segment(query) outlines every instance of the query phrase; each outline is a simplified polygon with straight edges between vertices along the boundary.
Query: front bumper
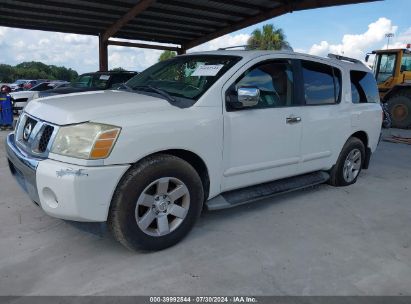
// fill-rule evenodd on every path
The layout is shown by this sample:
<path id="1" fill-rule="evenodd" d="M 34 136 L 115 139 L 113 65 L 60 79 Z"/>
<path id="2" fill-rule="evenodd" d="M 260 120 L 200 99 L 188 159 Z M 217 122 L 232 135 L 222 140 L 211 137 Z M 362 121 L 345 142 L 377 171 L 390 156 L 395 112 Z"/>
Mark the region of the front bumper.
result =
<path id="1" fill-rule="evenodd" d="M 117 185 L 121 177 L 129 167 L 129 165 L 103 166 L 93 167 L 80 166 L 47 159 L 36 159 L 28 155 L 16 146 L 14 140 L 14 134 L 11 134 L 7 137 L 6 146 L 8 161 L 11 173 L 33 201 L 39 204 L 46 213 L 54 217 L 70 220 L 99 222 L 106 221 L 112 196 Z"/>

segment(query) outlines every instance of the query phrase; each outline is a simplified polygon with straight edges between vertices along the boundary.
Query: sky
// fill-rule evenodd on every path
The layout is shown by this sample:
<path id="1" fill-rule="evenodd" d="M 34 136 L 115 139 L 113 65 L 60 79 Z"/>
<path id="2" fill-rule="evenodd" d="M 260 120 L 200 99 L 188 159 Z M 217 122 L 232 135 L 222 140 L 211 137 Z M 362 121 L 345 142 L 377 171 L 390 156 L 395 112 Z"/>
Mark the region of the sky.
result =
<path id="1" fill-rule="evenodd" d="M 330 53 L 342 54 L 359 59 L 364 59 L 366 53 L 373 50 L 387 47 L 386 33 L 396 34 L 390 41 L 389 47 L 405 47 L 407 43 L 411 43 L 411 0 L 385 0 L 383 1 L 294 12 L 264 22 L 221 37 L 199 46 L 188 52 L 197 51 L 213 50 L 223 47 L 238 45 L 244 45 L 254 29 L 259 28 L 264 24 L 271 23 L 284 30 L 288 40 L 295 51 L 321 56 L 325 56 Z M 98 70 L 98 37 L 81 35 L 28 30 L 0 27 L 0 63 L 14 65 L 24 61 L 39 61 L 49 64 L 69 67 L 81 73 Z M 109 46 L 109 68 L 122 67 L 129 70 L 141 71 L 158 61 L 161 51 L 113 46 Z"/>

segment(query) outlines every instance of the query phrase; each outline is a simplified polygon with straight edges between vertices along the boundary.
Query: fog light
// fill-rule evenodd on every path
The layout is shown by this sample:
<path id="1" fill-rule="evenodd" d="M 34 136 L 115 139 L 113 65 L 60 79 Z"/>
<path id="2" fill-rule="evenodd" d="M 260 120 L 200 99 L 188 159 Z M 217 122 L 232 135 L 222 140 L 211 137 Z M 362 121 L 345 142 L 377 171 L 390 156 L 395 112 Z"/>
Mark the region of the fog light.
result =
<path id="1" fill-rule="evenodd" d="M 47 188 L 43 188 L 43 194 L 45 202 L 50 208 L 57 208 L 58 204 L 58 200 L 56 195 L 50 188 L 46 187 Z"/>

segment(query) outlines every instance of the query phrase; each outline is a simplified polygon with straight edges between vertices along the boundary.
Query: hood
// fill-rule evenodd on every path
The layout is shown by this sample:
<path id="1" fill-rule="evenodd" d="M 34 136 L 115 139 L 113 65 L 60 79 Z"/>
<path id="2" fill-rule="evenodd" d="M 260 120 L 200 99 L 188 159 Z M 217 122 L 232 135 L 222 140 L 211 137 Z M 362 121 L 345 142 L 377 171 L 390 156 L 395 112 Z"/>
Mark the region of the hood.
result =
<path id="1" fill-rule="evenodd" d="M 93 91 L 102 90 L 105 88 L 99 89 L 101 88 L 85 87 L 77 87 L 69 86 L 67 87 L 57 88 L 44 91 L 45 94 L 55 95 L 60 94 L 66 94 L 82 92 Z"/>
<path id="2" fill-rule="evenodd" d="M 35 92 L 33 91 L 20 91 L 16 92 L 11 92 L 10 95 L 11 95 L 13 99 L 28 98 L 29 98 L 33 96 Z"/>
<path id="3" fill-rule="evenodd" d="M 25 108 L 25 112 L 33 116 L 58 125 L 62 125 L 78 123 L 88 121 L 97 121 L 104 122 L 104 118 L 111 118 L 132 113 L 143 113 L 176 109 L 175 107 L 169 104 L 166 100 L 141 94 L 122 91 L 95 91 L 93 92 L 88 92 L 54 96 L 32 100 Z M 121 125 L 121 119 L 119 119 L 119 125 Z"/>

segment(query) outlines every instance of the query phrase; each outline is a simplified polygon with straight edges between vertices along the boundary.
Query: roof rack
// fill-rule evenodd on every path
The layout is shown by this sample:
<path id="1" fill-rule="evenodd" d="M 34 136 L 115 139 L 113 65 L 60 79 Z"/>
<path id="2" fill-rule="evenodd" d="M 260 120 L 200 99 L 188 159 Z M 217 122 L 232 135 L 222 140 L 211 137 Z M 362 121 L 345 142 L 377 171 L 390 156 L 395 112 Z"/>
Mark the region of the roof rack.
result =
<path id="1" fill-rule="evenodd" d="M 218 50 L 226 50 L 230 49 L 239 48 L 241 47 L 245 49 L 247 48 L 247 45 L 239 45 L 237 46 L 232 46 L 219 48 Z"/>
<path id="2" fill-rule="evenodd" d="M 340 55 L 329 53 L 327 57 L 333 59 L 341 60 L 342 61 L 346 61 L 358 64 L 360 64 L 364 65 L 365 64 L 361 61 L 357 59 L 352 58 Z"/>

